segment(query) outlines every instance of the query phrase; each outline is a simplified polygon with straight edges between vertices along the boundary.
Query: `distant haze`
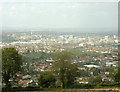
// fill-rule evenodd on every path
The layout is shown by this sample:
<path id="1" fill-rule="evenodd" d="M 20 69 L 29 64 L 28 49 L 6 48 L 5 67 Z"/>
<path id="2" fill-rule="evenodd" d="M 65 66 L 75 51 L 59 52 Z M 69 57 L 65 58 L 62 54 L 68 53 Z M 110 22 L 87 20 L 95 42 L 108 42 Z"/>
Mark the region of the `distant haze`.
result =
<path id="1" fill-rule="evenodd" d="M 72 31 L 68 29 L 77 29 L 77 31 L 83 31 L 83 30 L 87 32 L 94 31 L 107 31 L 116 31 L 117 33 L 118 23 L 118 8 L 117 3 L 114 2 L 108 3 L 67 3 L 63 2 L 65 3 L 3 3 L 2 7 L 1 6 L 0 8 L 2 8 L 2 21 L 3 30 L 8 31 L 12 31 L 16 30 L 20 31 L 25 30 L 23 31 L 34 30 L 40 31 L 42 29 L 49 29 L 49 31 L 52 31 L 52 29 L 67 29 L 67 30 L 68 31 Z M 59 30 L 57 31 L 61 31 L 63 30 Z"/>

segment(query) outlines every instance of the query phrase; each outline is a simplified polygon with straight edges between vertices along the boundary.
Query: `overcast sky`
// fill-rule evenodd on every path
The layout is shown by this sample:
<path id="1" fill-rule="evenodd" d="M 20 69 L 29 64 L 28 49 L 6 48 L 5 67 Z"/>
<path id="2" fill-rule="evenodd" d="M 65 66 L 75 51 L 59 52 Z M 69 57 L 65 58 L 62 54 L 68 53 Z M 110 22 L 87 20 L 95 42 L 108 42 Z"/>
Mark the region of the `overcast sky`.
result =
<path id="1" fill-rule="evenodd" d="M 45 28 L 110 28 L 117 29 L 118 25 L 118 8 L 117 3 L 113 2 L 109 3 L 87 3 L 89 2 L 83 3 L 74 3 L 76 2 L 68 3 L 64 3 L 66 2 L 60 3 L 56 3 L 50 2 L 52 3 L 46 3 L 42 2 L 40 3 L 4 3 L 2 7 L 2 25 L 3 27 L 12 28 L 38 28 L 36 29 Z"/>

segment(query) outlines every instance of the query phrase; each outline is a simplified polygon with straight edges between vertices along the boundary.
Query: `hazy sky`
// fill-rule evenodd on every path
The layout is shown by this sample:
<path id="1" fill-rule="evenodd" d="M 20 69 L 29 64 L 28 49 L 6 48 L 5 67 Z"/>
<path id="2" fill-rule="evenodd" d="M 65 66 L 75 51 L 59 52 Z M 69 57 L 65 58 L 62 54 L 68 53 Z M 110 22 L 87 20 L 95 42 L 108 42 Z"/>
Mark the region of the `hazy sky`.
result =
<path id="1" fill-rule="evenodd" d="M 109 3 L 73 3 L 75 2 L 69 3 L 64 3 L 66 2 L 60 3 L 52 3 L 54 2 L 48 3 L 44 3 L 40 2 L 42 3 L 4 3 L 2 7 L 2 23 L 3 27 L 14 28 L 54 28 L 114 28 L 116 29 L 118 25 L 118 8 L 117 3 L 113 2 Z"/>

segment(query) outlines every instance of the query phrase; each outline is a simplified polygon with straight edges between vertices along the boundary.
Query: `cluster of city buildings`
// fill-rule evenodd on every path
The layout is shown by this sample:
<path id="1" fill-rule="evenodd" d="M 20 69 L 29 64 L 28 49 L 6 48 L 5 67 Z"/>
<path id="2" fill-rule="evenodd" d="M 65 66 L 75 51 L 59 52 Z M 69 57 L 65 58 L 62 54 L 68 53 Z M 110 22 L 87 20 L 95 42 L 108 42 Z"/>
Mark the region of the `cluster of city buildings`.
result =
<path id="1" fill-rule="evenodd" d="M 13 38 L 13 40 L 9 42 L 5 42 L 0 43 L 0 47 L 15 47 L 19 52 L 21 54 L 24 56 L 25 56 L 30 53 L 42 53 L 51 54 L 59 51 L 60 52 L 65 50 L 69 50 L 70 52 L 75 53 L 73 57 L 72 58 L 72 62 L 77 64 L 78 65 L 78 69 L 88 73 L 89 74 L 85 77 L 79 77 L 78 80 L 81 83 L 88 83 L 88 80 L 90 76 L 96 76 L 92 70 L 94 68 L 100 70 L 102 70 L 97 73 L 102 76 L 102 80 L 106 80 L 104 79 L 110 80 L 110 78 L 106 76 L 109 74 L 109 71 L 107 71 L 107 68 L 112 67 L 117 67 L 118 65 L 118 59 L 117 61 L 118 55 L 118 51 L 117 53 L 118 47 L 117 48 L 118 42 L 118 36 L 114 35 L 109 35 L 89 34 L 49 34 L 49 35 L 32 32 L 30 33 L 26 33 L 22 32 L 24 33 L 16 33 L 6 34 L 6 37 L 11 38 Z M 38 73 L 50 70 L 50 66 L 51 68 L 53 61 L 50 55 L 44 59 L 36 59 L 32 60 L 32 58 L 29 62 L 25 62 L 23 65 L 24 67 L 28 67 L 26 69 L 27 73 L 23 74 L 17 74 L 18 77 L 22 76 L 21 77 L 18 82 L 18 84 L 22 85 L 24 87 L 30 85 L 31 83 L 35 83 L 36 86 L 37 84 L 38 86 L 36 78 L 40 75 Z"/>

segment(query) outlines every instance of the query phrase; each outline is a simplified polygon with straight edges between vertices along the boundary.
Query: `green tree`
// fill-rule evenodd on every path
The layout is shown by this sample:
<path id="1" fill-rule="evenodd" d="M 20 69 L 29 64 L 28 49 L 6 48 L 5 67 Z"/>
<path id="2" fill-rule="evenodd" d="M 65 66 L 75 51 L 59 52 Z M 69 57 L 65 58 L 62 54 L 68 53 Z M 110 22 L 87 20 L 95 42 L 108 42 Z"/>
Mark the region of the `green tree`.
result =
<path id="1" fill-rule="evenodd" d="M 91 77 L 89 80 L 89 83 L 96 84 L 98 84 L 102 82 L 102 78 L 99 76 L 95 77 Z"/>
<path id="2" fill-rule="evenodd" d="M 118 67 L 118 71 L 117 72 L 114 76 L 114 81 L 116 82 L 120 82 L 120 67 Z"/>
<path id="3" fill-rule="evenodd" d="M 110 71 L 109 76 L 112 80 L 113 79 L 114 82 L 120 82 L 120 67 L 111 67 L 113 68 L 109 68 L 109 73 Z"/>
<path id="4" fill-rule="evenodd" d="M 94 76 L 98 76 L 100 72 L 100 69 L 96 68 L 91 68 L 90 71 L 94 73 L 93 74 Z"/>
<path id="5" fill-rule="evenodd" d="M 62 88 L 66 88 L 72 86 L 73 85 L 78 73 L 78 69 L 76 65 L 72 63 L 71 58 L 71 54 L 68 52 L 62 52 L 60 53 L 55 53 L 55 55 L 53 57 L 54 61 L 55 61 L 52 66 L 52 70 L 55 72 L 57 79 L 61 81 L 61 84 Z"/>
<path id="6" fill-rule="evenodd" d="M 10 87 L 11 86 L 10 79 L 14 80 L 16 76 L 16 73 L 19 71 L 21 71 L 22 59 L 22 55 L 18 54 L 18 50 L 17 52 L 16 49 L 11 47 L 12 48 L 3 48 L 2 51 L 2 71 L 3 81 L 6 85 L 6 87 Z"/>
<path id="7" fill-rule="evenodd" d="M 55 87 L 55 81 L 56 83 L 55 75 L 50 71 L 46 71 L 42 73 L 41 73 L 39 77 L 38 78 L 38 85 L 43 88 L 48 88 Z"/>

